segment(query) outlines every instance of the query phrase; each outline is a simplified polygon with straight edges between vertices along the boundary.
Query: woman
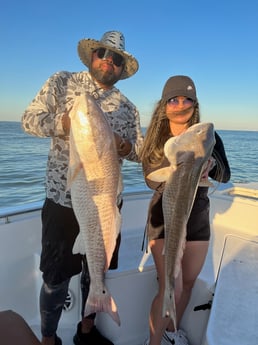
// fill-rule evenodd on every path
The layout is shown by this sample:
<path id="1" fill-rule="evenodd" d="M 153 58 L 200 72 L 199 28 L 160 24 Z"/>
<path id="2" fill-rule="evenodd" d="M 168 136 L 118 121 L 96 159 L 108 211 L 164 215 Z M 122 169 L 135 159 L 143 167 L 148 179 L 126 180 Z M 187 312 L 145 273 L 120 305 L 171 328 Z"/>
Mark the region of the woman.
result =
<path id="1" fill-rule="evenodd" d="M 147 178 L 149 173 L 169 165 L 168 161 L 164 154 L 164 144 L 170 137 L 179 135 L 186 131 L 192 125 L 200 122 L 199 107 L 194 82 L 188 76 L 173 76 L 167 80 L 162 93 L 162 97 L 157 105 L 146 133 L 145 139 L 141 154 L 145 179 L 148 186 L 155 191 L 150 204 L 147 225 L 146 229 L 150 248 L 152 253 L 157 271 L 159 286 L 159 290 L 152 303 L 149 320 L 150 338 L 145 344 L 155 345 L 168 344 L 184 345 L 188 344 L 185 332 L 181 330 L 174 332 L 173 325 L 169 318 L 162 317 L 162 309 L 165 284 L 165 268 L 163 251 L 164 241 L 164 221 L 162 209 L 162 195 L 165 183 L 154 182 Z M 175 292 L 177 321 L 177 329 L 189 300 L 194 283 L 203 266 L 209 245 L 210 232 L 208 187 L 198 187 L 192 210 L 188 221 L 187 228 L 186 244 L 181 264 L 181 270 L 176 280 Z M 215 133 L 216 143 L 207 170 L 204 175 L 208 174 L 212 178 L 221 182 L 227 182 L 230 178 L 230 170 L 221 138 Z"/>

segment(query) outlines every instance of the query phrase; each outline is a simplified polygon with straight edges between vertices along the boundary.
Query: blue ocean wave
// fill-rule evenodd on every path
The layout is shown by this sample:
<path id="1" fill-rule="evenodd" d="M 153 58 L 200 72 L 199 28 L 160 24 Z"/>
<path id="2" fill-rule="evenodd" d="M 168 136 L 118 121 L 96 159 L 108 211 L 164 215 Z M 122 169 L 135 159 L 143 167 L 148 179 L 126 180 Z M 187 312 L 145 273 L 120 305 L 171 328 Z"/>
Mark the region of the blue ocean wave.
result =
<path id="1" fill-rule="evenodd" d="M 20 205 L 44 200 L 45 194 L 44 185 L 47 157 L 50 143 L 49 139 L 33 137 L 23 132 L 19 122 L 14 122 L 2 121 L 0 124 L 0 146 L 1 150 L 0 161 L 0 208 Z M 222 130 L 218 132 L 223 140 L 231 169 L 232 175 L 231 182 L 244 183 L 258 181 L 258 132 L 246 131 L 236 131 Z M 141 165 L 136 163 L 125 161 L 122 172 L 124 180 L 124 187 L 125 191 L 147 189 L 142 172 Z"/>

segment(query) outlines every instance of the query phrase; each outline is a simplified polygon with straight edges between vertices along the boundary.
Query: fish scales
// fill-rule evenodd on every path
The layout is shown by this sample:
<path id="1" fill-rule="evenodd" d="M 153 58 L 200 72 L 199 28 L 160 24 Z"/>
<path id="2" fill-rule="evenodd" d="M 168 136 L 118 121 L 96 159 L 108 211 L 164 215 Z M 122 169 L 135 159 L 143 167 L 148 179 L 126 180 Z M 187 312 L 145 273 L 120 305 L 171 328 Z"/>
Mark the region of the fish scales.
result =
<path id="1" fill-rule="evenodd" d="M 121 324 L 115 302 L 104 284 L 104 273 L 108 269 L 116 243 L 116 239 L 119 233 L 121 224 L 121 217 L 117 205 L 117 195 L 121 185 L 121 175 L 113 133 L 104 114 L 91 95 L 80 95 L 77 99 L 70 113 L 71 124 L 70 135 L 70 160 L 68 176 L 68 185 L 71 190 L 72 205 L 78 222 L 80 231 L 75 241 L 73 249 L 73 254 L 80 253 L 86 255 L 91 282 L 89 294 L 85 307 L 85 316 L 100 311 L 108 312 L 115 322 Z"/>
<path id="2" fill-rule="evenodd" d="M 168 141 L 165 145 L 164 151 L 171 164 L 177 168 L 170 175 L 166 183 L 163 195 L 163 207 L 165 230 L 165 246 L 164 250 L 165 256 L 165 291 L 163 305 L 163 316 L 170 316 L 176 329 L 177 324 L 175 300 L 175 280 L 179 272 L 185 243 L 187 222 L 189 218 L 203 168 L 203 167 L 211 155 L 215 142 L 213 124 L 198 124 L 189 128 L 186 132 L 172 140 Z"/>
<path id="3" fill-rule="evenodd" d="M 163 317 L 170 317 L 176 330 L 177 324 L 175 297 L 175 281 L 180 271 L 182 258 L 185 244 L 187 223 L 189 218 L 203 169 L 211 155 L 215 143 L 214 128 L 212 123 L 200 123 L 190 127 L 186 132 L 176 137 L 172 137 L 165 143 L 164 152 L 170 163 L 170 167 L 158 170 L 150 174 L 148 178 L 158 181 L 166 181 L 162 199 L 164 219 L 165 235 L 164 245 L 165 263 L 165 290 L 163 302 Z"/>

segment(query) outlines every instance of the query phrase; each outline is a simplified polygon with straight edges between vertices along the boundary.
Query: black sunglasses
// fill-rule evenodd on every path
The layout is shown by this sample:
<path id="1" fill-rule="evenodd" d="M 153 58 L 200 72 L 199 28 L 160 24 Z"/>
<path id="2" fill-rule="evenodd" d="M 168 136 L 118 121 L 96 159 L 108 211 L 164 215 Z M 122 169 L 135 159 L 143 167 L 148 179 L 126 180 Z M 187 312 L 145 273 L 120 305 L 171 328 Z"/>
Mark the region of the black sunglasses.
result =
<path id="1" fill-rule="evenodd" d="M 123 56 L 117 53 L 105 48 L 99 48 L 94 51 L 99 59 L 105 59 L 108 57 L 112 57 L 113 63 L 115 66 L 120 67 L 124 64 L 124 60 Z"/>

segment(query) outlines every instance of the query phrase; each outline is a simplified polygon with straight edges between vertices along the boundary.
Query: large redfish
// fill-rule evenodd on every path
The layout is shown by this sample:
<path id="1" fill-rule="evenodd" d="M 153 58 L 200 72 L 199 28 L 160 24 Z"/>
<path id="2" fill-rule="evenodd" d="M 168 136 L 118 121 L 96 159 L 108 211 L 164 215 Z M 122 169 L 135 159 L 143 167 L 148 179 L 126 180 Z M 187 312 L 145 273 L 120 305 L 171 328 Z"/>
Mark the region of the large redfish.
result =
<path id="1" fill-rule="evenodd" d="M 116 243 L 116 239 L 120 231 L 121 217 L 117 205 L 117 195 L 121 180 L 120 170 L 114 136 L 110 126 L 104 114 L 91 95 L 82 95 L 77 97 L 69 116 L 71 121 L 70 134 L 70 161 L 68 175 L 68 186 L 71 190 L 72 205 L 81 231 L 75 241 L 73 249 L 73 254 L 80 253 L 86 255 L 90 277 L 90 289 L 85 308 L 85 316 L 93 313 L 102 311 L 107 312 L 120 326 L 120 321 L 116 305 L 113 299 L 104 284 L 104 273 L 108 269 Z"/>
<path id="2" fill-rule="evenodd" d="M 161 169 L 149 174 L 148 178 L 157 181 L 166 181 L 162 198 L 164 219 L 165 235 L 164 245 L 165 265 L 165 290 L 163 302 L 163 317 L 170 317 L 174 324 L 175 330 L 177 327 L 177 322 L 174 289 L 175 289 L 175 281 L 180 271 L 186 236 L 186 228 L 197 190 L 203 171 L 212 153 L 215 142 L 214 128 L 212 123 L 200 123 L 192 126 L 185 132 L 178 136 L 170 138 L 165 144 L 164 149 L 164 153 L 170 163 L 169 167 Z"/>

